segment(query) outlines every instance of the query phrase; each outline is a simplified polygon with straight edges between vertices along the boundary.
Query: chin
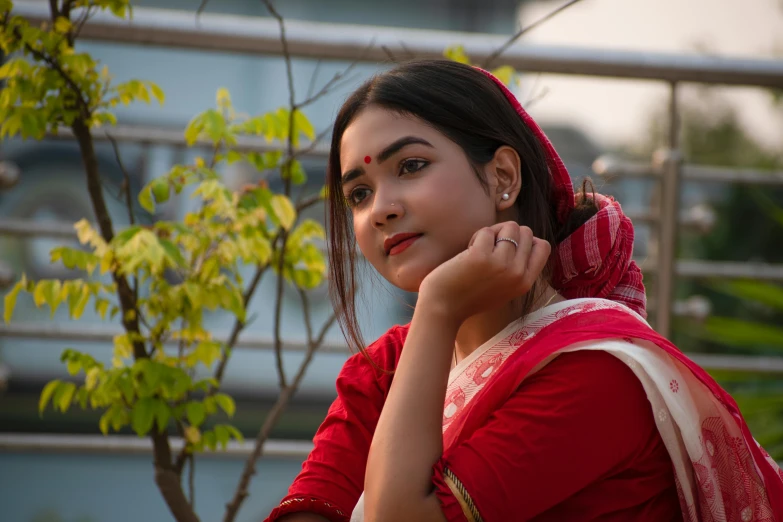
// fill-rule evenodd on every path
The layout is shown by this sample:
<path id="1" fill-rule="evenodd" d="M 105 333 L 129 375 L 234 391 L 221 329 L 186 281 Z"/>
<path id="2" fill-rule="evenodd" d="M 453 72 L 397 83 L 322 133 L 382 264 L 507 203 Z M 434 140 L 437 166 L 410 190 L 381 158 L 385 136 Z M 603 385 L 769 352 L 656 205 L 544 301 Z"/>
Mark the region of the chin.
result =
<path id="1" fill-rule="evenodd" d="M 418 267 L 415 269 L 400 269 L 394 274 L 392 278 L 386 278 L 389 282 L 398 288 L 407 292 L 417 293 L 424 279 L 433 269 L 429 267 Z"/>

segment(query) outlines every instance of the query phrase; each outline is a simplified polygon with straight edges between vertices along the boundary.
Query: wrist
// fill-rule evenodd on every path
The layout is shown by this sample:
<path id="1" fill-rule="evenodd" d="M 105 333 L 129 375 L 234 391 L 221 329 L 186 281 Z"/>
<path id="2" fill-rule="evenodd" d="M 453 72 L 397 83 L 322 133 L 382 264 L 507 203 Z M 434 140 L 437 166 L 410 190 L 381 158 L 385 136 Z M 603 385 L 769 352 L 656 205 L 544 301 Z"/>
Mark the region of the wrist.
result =
<path id="1" fill-rule="evenodd" d="M 434 327 L 446 332 L 452 331 L 455 336 L 461 325 L 464 319 L 459 318 L 446 299 L 442 299 L 427 292 L 420 292 L 414 312 L 414 320 L 422 321 L 430 327 Z"/>

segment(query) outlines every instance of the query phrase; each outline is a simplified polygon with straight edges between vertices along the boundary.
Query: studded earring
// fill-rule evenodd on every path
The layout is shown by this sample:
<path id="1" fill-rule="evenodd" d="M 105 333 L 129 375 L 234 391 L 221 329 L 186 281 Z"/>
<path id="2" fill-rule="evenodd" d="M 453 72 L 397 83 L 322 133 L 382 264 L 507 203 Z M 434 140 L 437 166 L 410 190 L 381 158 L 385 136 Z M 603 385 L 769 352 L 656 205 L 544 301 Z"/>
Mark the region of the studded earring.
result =
<path id="1" fill-rule="evenodd" d="M 510 194 L 505 193 L 502 195 L 502 199 L 504 200 L 508 200 L 510 196 L 508 195 Z"/>

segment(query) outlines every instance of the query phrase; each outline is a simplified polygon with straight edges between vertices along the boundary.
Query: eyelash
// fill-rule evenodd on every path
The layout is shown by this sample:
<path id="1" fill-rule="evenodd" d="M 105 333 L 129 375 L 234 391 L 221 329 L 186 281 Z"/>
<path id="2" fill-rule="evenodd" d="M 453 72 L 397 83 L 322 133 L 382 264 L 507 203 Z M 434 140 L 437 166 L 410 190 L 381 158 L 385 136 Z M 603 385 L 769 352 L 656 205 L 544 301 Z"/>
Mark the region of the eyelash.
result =
<path id="1" fill-rule="evenodd" d="M 430 164 L 427 160 L 408 158 L 400 162 L 398 176 L 409 174 L 415 174 Z M 366 190 L 370 190 L 362 187 L 355 187 L 345 198 L 349 207 L 356 207 L 360 205 L 364 199 L 358 202 L 353 201 L 354 196 L 357 191 Z M 405 172 L 404 169 L 405 165 L 413 163 L 419 166 L 414 170 Z"/>

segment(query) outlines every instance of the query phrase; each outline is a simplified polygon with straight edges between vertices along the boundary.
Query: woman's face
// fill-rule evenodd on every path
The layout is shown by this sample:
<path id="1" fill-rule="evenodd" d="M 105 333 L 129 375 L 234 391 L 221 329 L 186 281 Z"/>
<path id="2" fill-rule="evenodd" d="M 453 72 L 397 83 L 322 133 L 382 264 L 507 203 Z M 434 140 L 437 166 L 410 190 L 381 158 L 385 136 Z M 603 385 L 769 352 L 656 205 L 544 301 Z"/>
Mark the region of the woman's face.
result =
<path id="1" fill-rule="evenodd" d="M 467 248 L 474 232 L 497 222 L 494 180 L 489 176 L 489 195 L 481 185 L 463 150 L 440 132 L 414 116 L 402 115 L 382 108 L 370 106 L 362 111 L 346 129 L 341 140 L 342 191 L 352 209 L 355 234 L 361 252 L 380 274 L 395 286 L 407 291 L 416 292 L 424 278 L 435 268 Z"/>

